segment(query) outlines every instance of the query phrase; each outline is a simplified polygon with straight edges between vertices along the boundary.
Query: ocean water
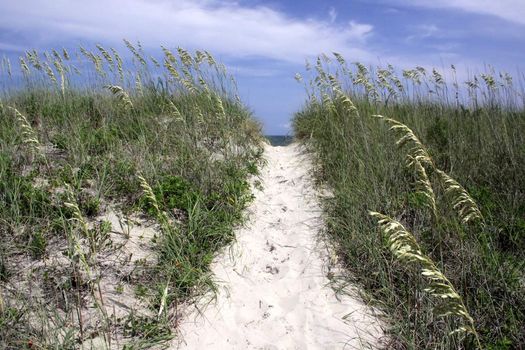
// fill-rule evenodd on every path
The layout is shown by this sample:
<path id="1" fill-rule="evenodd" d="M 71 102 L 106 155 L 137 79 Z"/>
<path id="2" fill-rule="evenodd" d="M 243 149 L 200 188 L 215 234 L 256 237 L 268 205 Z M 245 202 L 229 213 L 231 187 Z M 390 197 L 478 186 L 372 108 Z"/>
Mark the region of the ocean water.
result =
<path id="1" fill-rule="evenodd" d="M 292 143 L 293 139 L 293 136 L 281 135 L 265 135 L 265 136 L 269 141 L 272 146 L 286 146 Z"/>

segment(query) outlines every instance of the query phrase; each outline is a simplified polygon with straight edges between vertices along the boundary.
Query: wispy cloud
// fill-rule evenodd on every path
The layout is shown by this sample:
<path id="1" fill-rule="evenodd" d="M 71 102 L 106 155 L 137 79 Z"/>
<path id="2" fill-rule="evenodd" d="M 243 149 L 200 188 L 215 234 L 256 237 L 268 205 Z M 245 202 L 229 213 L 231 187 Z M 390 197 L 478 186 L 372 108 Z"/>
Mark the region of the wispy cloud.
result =
<path id="1" fill-rule="evenodd" d="M 383 13 L 388 14 L 398 14 L 402 12 L 399 9 L 391 7 L 383 9 Z"/>
<path id="2" fill-rule="evenodd" d="M 100 41 L 113 44 L 124 38 L 141 41 L 146 45 L 178 45 L 190 48 L 204 48 L 219 54 L 240 57 L 259 57 L 301 63 L 305 58 L 324 52 L 338 51 L 350 57 L 365 60 L 375 56 L 368 52 L 364 43 L 366 37 L 374 28 L 370 25 L 353 22 L 343 25 L 325 21 L 308 19 L 300 20 L 265 6 L 251 7 L 243 6 L 239 2 L 214 0 L 116 0 L 109 2 L 105 0 L 95 0 L 74 2 L 65 0 L 43 0 L 36 3 L 30 0 L 19 0 L 3 3 L 0 15 L 0 29 L 4 32 L 16 27 L 16 34 L 36 45 L 44 46 L 69 40 Z"/>
<path id="3" fill-rule="evenodd" d="M 438 0 L 389 0 L 389 2 L 401 3 L 408 6 L 417 6 L 431 8 L 451 8 L 473 13 L 496 16 L 505 20 L 520 24 L 525 25 L 525 2 L 522 0 Z"/>
<path id="4" fill-rule="evenodd" d="M 24 52 L 25 48 L 22 46 L 10 43 L 0 42 L 0 51 L 15 52 L 20 53 Z"/>
<path id="5" fill-rule="evenodd" d="M 334 23 L 337 18 L 338 13 L 337 12 L 334 7 L 330 7 L 328 14 L 329 14 L 331 24 L 332 23 Z"/>
<path id="6" fill-rule="evenodd" d="M 228 66 L 229 71 L 237 76 L 243 76 L 263 78 L 279 76 L 280 75 L 284 75 L 288 73 L 286 70 L 282 69 L 274 68 L 270 67 L 270 68 L 264 66 L 258 65 L 249 65 L 251 66 L 234 64 Z"/>
<path id="7" fill-rule="evenodd" d="M 447 42 L 445 43 L 436 43 L 428 44 L 427 47 L 434 50 L 441 52 L 442 54 L 444 53 L 453 54 L 452 50 L 456 50 L 462 46 L 457 42 Z"/>
<path id="8" fill-rule="evenodd" d="M 430 25 L 424 24 L 426 25 L 419 25 L 415 27 L 414 28 L 414 34 L 412 34 L 406 37 L 406 41 L 408 42 L 412 42 L 417 41 L 436 36 L 440 32 L 439 28 L 435 25 Z"/>
<path id="9" fill-rule="evenodd" d="M 354 40 L 358 40 L 363 41 L 368 35 L 372 33 L 373 29 L 373 26 L 368 24 L 364 24 L 358 23 L 354 21 L 350 21 L 349 24 L 349 34 Z"/>

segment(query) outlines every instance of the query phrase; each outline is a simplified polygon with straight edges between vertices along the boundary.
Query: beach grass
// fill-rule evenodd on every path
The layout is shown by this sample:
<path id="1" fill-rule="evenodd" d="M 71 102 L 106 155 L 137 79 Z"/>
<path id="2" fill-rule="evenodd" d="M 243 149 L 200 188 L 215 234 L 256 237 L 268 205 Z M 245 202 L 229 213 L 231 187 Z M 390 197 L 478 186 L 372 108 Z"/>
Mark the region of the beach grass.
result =
<path id="1" fill-rule="evenodd" d="M 19 61 L 19 70 L 5 58 L 2 63 L 0 113 L 0 346 L 4 349 L 43 348 L 65 349 L 114 347 L 130 349 L 147 348 L 164 343 L 174 337 L 181 305 L 213 291 L 214 285 L 209 266 L 216 252 L 234 239 L 233 228 L 243 222 L 243 210 L 252 197 L 248 178 L 258 173 L 262 152 L 260 127 L 238 97 L 233 79 L 208 51 L 163 50 L 163 57 L 156 59 L 145 55 L 141 46 L 126 42 L 130 52 L 122 54 L 98 45 L 91 50 L 81 47 L 78 51 L 54 50 L 46 52 L 28 51 Z M 129 304 L 120 311 L 118 301 Z"/>
<path id="2" fill-rule="evenodd" d="M 446 70 L 417 68 L 404 70 L 393 67 L 367 67 L 359 63 L 349 64 L 337 53 L 333 57 L 321 56 L 315 64 L 307 66 L 309 77 L 296 76 L 306 87 L 308 98 L 304 108 L 296 113 L 293 122 L 296 137 L 307 145 L 316 159 L 315 172 L 318 182 L 330 188 L 334 196 L 324 201 L 328 235 L 336 243 L 339 255 L 347 269 L 346 279 L 362 287 L 365 299 L 383 311 L 389 325 L 384 347 L 403 349 L 449 349 L 462 348 L 513 349 L 525 346 L 525 224 L 525 117 L 523 81 L 515 81 L 509 74 L 492 70 L 460 80 L 454 66 Z"/>

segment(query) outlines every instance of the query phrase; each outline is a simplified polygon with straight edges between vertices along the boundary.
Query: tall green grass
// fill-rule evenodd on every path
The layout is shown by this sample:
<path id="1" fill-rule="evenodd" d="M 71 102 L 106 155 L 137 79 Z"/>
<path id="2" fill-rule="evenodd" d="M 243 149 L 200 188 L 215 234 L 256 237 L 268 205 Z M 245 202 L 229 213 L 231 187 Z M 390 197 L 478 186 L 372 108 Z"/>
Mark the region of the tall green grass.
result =
<path id="1" fill-rule="evenodd" d="M 74 349 L 100 336 L 105 347 L 116 344 L 127 349 L 146 348 L 172 338 L 179 318 L 178 306 L 214 288 L 209 266 L 217 250 L 234 239 L 233 228 L 242 222 L 244 208 L 251 199 L 248 177 L 256 173 L 262 151 L 260 128 L 237 96 L 235 82 L 208 52 L 163 49 L 163 58 L 147 57 L 141 47 L 125 41 L 131 53 L 122 56 L 115 50 L 98 45 L 91 51 L 82 47 L 77 51 L 55 50 L 44 52 L 29 51 L 19 59 L 20 72 L 5 58 L 3 62 L 0 109 L 0 347 L 8 349 L 33 348 Z M 126 223 L 138 216 L 141 222 L 158 228 L 156 236 L 149 244 L 156 253 L 155 263 L 138 260 L 129 275 L 123 275 L 115 288 L 120 294 L 125 286 L 135 290 L 135 296 L 145 302 L 151 312 L 145 315 L 131 312 L 125 319 L 115 319 L 99 284 L 109 268 L 100 261 L 102 256 L 119 256 L 119 247 L 111 238 L 111 232 L 118 229 L 102 219 L 107 211 L 116 211 Z M 86 312 L 92 303 L 97 311 L 94 322 L 86 323 Z M 65 266 L 57 266 L 48 257 L 59 255 L 66 257 Z"/>
<path id="2" fill-rule="evenodd" d="M 391 67 L 372 69 L 360 64 L 347 64 L 342 56 L 335 54 L 335 59 L 321 56 L 314 66 L 307 66 L 310 76 L 305 84 L 308 95 L 305 107 L 294 116 L 295 136 L 309 146 L 316 159 L 315 172 L 319 181 L 332 187 L 333 197 L 324 202 L 328 225 L 327 232 L 334 239 L 348 272 L 347 278 L 362 287 L 367 299 L 385 312 L 390 323 L 386 346 L 390 348 L 413 349 L 489 348 L 494 349 L 513 349 L 525 346 L 525 124 L 524 93 L 508 74 L 489 71 L 460 83 L 454 66 L 447 72 L 418 68 L 401 71 Z"/>

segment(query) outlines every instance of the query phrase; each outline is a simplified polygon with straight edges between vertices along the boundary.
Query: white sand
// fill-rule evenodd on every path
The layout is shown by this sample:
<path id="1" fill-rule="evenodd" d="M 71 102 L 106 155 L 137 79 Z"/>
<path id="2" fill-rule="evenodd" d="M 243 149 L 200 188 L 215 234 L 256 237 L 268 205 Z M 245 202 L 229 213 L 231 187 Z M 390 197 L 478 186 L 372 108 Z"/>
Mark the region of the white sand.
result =
<path id="1" fill-rule="evenodd" d="M 345 295 L 336 296 L 328 284 L 328 261 L 331 255 L 318 237 L 322 225 L 321 212 L 309 174 L 311 164 L 298 145 L 293 144 L 285 147 L 266 146 L 265 153 L 268 164 L 262 171 L 263 191 L 255 190 L 256 199 L 250 207 L 250 222 L 237 232 L 237 243 L 217 257 L 212 269 L 219 282 L 220 288 L 216 303 L 210 304 L 200 313 L 193 309 L 189 310 L 180 327 L 179 348 L 198 349 L 352 349 L 371 348 L 383 334 L 378 320 L 371 315 L 371 311 L 356 297 Z"/>

